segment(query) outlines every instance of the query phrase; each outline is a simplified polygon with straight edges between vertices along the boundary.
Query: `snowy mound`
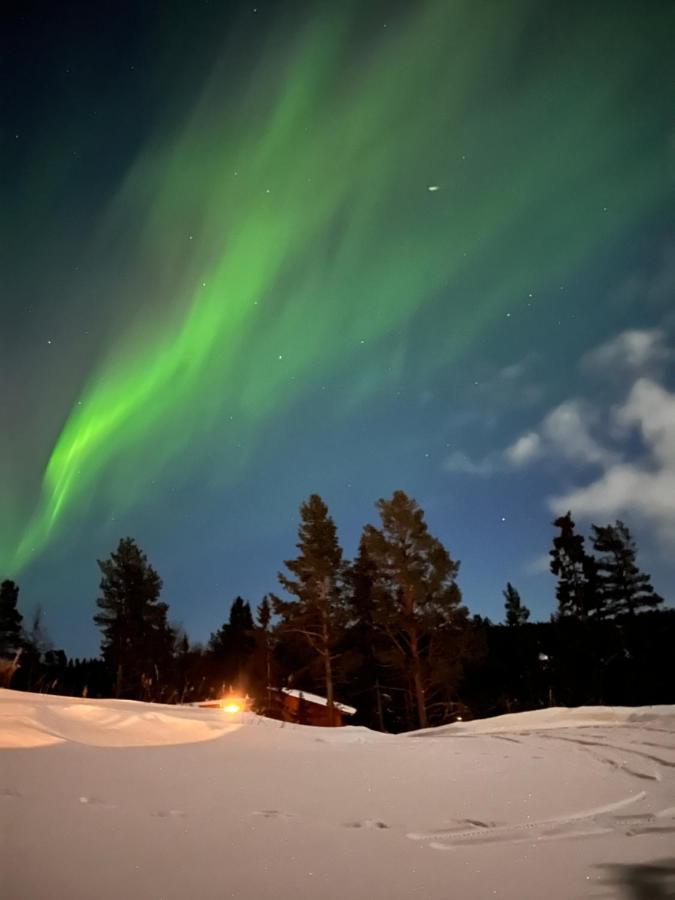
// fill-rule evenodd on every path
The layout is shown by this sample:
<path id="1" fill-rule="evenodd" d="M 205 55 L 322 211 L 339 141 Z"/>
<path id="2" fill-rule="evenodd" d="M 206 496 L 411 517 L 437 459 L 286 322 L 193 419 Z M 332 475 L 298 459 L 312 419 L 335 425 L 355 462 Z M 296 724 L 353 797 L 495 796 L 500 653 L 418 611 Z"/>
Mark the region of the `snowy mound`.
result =
<path id="1" fill-rule="evenodd" d="M 0 748 L 27 748 L 67 742 L 100 747 L 130 747 L 157 746 L 198 742 L 217 738 L 240 727 L 240 723 L 209 711 L 195 710 L 133 701 L 91 700 L 58 697 L 0 690 Z"/>
<path id="2" fill-rule="evenodd" d="M 672 896 L 675 888 L 675 707 L 551 709 L 450 726 L 409 735 L 379 735 L 362 728 L 331 729 L 286 725 L 249 714 L 232 717 L 220 710 L 170 707 L 115 700 L 88 700 L 0 691 L 0 744 L 8 749 L 0 751 L 0 893 L 16 900 L 117 900 L 127 898 L 271 900 L 381 900 L 489 900 L 554 900 Z"/>
<path id="3" fill-rule="evenodd" d="M 408 737 L 493 734 L 503 732 L 528 732 L 562 728 L 621 725 L 628 723 L 651 723 L 660 722 L 675 731 L 675 706 L 671 705 L 636 707 L 579 707 L 575 708 L 557 707 L 503 715 L 469 722 L 459 722 L 436 728 L 431 728 L 408 733 Z"/>

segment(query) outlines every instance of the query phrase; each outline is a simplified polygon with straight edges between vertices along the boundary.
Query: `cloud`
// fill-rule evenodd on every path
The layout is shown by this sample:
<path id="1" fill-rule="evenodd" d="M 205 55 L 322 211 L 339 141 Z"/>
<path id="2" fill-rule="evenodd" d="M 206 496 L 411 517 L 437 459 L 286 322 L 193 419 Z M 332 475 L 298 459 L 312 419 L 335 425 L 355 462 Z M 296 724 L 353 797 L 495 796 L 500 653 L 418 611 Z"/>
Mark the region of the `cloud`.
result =
<path id="1" fill-rule="evenodd" d="M 606 465 L 615 460 L 615 454 L 600 444 L 591 433 L 593 427 L 597 424 L 598 416 L 593 407 L 581 400 L 569 400 L 559 405 L 549 412 L 542 421 L 538 429 L 526 432 L 504 451 L 504 457 L 509 464 L 515 467 L 522 467 L 542 457 L 550 457 L 563 458 L 575 463 L 584 464 Z"/>
<path id="2" fill-rule="evenodd" d="M 623 466 L 620 453 L 601 436 L 620 442 L 637 429 L 641 430 L 647 446 L 656 452 L 656 445 L 648 443 L 657 419 L 655 412 L 649 422 L 640 417 L 646 385 L 651 384 L 654 389 L 659 387 L 656 379 L 657 371 L 674 356 L 668 344 L 668 332 L 663 328 L 625 330 L 586 354 L 581 361 L 582 368 L 604 374 L 621 373 L 642 376 L 634 385 L 630 397 L 622 407 L 612 413 L 581 398 L 568 399 L 551 409 L 536 426 L 524 432 L 501 452 L 493 452 L 474 460 L 464 452 L 456 451 L 447 458 L 444 465 L 445 471 L 486 477 L 501 472 L 524 468 L 538 461 L 565 461 L 574 465 L 599 467 L 605 473 L 614 472 L 614 480 L 626 467 L 632 472 L 632 466 Z M 480 391 L 488 385 L 492 393 L 499 396 L 499 386 L 508 393 L 515 387 L 522 389 L 522 380 L 531 362 L 525 359 L 497 371 L 488 381 L 480 384 Z M 624 473 L 620 481 L 627 481 L 631 475 Z M 611 394 L 616 396 L 616 384 Z M 619 487 L 613 482 L 614 491 Z"/>
<path id="3" fill-rule="evenodd" d="M 515 443 L 508 447 L 504 452 L 507 461 L 515 466 L 521 466 L 527 464 L 541 455 L 542 449 L 542 441 L 540 435 L 536 432 L 528 432 L 517 439 Z"/>
<path id="4" fill-rule="evenodd" d="M 523 569 L 524 573 L 528 575 L 536 575 L 550 572 L 550 567 L 551 559 L 549 553 L 544 553 L 532 559 L 526 563 Z"/>
<path id="5" fill-rule="evenodd" d="M 623 372 L 643 373 L 659 369 L 672 355 L 667 345 L 667 336 L 662 329 L 632 329 L 624 331 L 583 356 L 580 365 L 583 370 L 611 376 Z"/>
<path id="6" fill-rule="evenodd" d="M 459 450 L 446 459 L 445 470 L 484 476 L 521 469 L 537 461 L 566 461 L 575 466 L 594 466 L 600 473 L 583 484 L 546 500 L 550 510 L 557 514 L 572 510 L 575 516 L 602 523 L 618 518 L 639 522 L 650 529 L 668 550 L 675 549 L 675 395 L 654 371 L 672 356 L 667 340 L 667 331 L 663 329 L 636 329 L 623 332 L 586 355 L 583 365 L 610 369 L 622 367 L 624 372 L 633 374 L 632 385 L 615 407 L 594 405 L 580 398 L 565 401 L 546 414 L 537 427 L 525 431 L 507 448 L 474 461 Z M 548 557 L 531 560 L 526 567 L 527 574 L 535 574 L 548 570 Z"/>
<path id="7" fill-rule="evenodd" d="M 460 451 L 455 451 L 448 456 L 444 462 L 443 468 L 447 471 L 453 473 L 476 475 L 485 477 L 493 474 L 500 469 L 497 457 L 490 455 L 478 460 L 473 460 L 466 454 Z"/>
<path id="8" fill-rule="evenodd" d="M 601 519 L 632 516 L 652 526 L 659 537 L 668 546 L 675 546 L 675 395 L 651 379 L 641 378 L 633 386 L 624 403 L 614 411 L 614 420 L 630 437 L 636 432 L 640 435 L 645 457 L 637 462 L 614 462 L 606 466 L 601 476 L 583 487 L 575 489 L 562 496 L 552 498 L 548 504 L 555 513 L 572 509 L 576 515 Z"/>
<path id="9" fill-rule="evenodd" d="M 465 452 L 455 451 L 445 460 L 444 469 L 449 472 L 483 476 L 488 476 L 511 469 L 523 468 L 536 460 L 543 458 L 566 459 L 577 464 L 606 466 L 616 460 L 616 455 L 610 450 L 601 445 L 592 435 L 591 430 L 597 423 L 599 417 L 593 407 L 580 400 L 569 400 L 557 406 L 546 415 L 537 429 L 526 432 L 502 452 L 489 454 L 480 459 L 472 459 Z"/>
<path id="10" fill-rule="evenodd" d="M 615 458 L 613 453 L 599 444 L 591 434 L 591 429 L 597 422 L 598 417 L 594 409 L 588 404 L 579 400 L 570 400 L 559 405 L 546 416 L 542 425 L 542 436 L 548 446 L 558 454 L 572 461 L 588 464 L 606 464 Z"/>

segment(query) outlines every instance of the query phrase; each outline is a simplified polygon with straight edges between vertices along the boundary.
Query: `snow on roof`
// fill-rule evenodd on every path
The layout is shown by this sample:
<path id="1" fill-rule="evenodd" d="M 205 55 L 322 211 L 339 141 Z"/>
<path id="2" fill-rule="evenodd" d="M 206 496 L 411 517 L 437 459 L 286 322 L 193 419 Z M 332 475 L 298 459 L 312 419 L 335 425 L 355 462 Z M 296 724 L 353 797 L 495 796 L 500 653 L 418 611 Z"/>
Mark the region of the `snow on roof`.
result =
<path id="1" fill-rule="evenodd" d="M 323 697 L 304 691 L 287 688 L 280 689 L 283 694 L 301 699 L 322 706 L 327 706 L 327 699 Z M 352 715 L 356 713 L 356 708 L 334 701 L 334 707 L 340 711 L 348 715 Z"/>

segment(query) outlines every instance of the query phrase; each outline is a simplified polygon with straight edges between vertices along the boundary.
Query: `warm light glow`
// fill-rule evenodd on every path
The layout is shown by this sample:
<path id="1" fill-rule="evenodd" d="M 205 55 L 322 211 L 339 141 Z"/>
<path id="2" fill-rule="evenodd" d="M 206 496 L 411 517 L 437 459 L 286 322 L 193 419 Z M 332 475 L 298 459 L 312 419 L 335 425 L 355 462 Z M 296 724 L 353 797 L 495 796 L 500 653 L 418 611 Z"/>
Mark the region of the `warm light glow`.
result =
<path id="1" fill-rule="evenodd" d="M 230 702 L 223 706 L 222 708 L 225 712 L 233 714 L 241 711 L 241 707 L 238 703 Z"/>

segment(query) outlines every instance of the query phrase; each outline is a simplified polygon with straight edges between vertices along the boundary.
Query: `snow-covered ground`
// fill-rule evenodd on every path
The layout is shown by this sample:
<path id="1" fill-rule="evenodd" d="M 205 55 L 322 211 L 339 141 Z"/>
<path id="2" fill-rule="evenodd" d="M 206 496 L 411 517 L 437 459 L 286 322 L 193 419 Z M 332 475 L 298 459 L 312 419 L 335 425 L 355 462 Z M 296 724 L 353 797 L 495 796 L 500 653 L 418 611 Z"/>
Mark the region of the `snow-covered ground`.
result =
<path id="1" fill-rule="evenodd" d="M 165 900 L 270 900 L 354 898 L 448 900 L 615 898 L 668 898 L 675 893 L 675 708 L 545 710 L 397 736 L 384 736 L 361 728 L 323 729 L 287 725 L 246 714 L 233 720 L 220 710 L 166 707 L 123 701 L 81 700 L 0 690 L 0 809 L 0 895 L 8 900 L 86 900 L 114 898 Z"/>

